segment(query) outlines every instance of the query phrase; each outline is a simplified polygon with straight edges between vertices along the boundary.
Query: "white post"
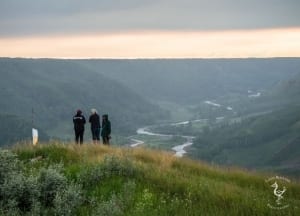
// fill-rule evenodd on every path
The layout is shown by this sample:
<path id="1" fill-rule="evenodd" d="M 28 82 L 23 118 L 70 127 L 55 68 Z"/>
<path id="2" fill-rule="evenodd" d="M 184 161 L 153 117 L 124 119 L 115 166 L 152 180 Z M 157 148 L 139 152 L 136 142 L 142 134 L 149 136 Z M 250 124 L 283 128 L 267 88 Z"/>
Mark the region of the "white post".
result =
<path id="1" fill-rule="evenodd" d="M 34 146 L 38 143 L 38 130 L 34 128 L 32 128 L 32 142 Z"/>

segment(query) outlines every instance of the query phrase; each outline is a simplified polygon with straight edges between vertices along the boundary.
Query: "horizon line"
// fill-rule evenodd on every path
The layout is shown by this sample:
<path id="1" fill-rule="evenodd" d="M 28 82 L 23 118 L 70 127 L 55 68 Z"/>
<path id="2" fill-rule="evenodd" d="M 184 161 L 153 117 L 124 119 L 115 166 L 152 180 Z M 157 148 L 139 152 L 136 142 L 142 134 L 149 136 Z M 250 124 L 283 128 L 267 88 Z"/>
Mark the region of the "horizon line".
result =
<path id="1" fill-rule="evenodd" d="M 15 57 L 44 58 L 77 59 L 97 58 L 106 59 L 171 59 L 202 58 L 206 59 L 217 58 L 260 58 L 283 57 L 300 57 L 300 28 L 292 29 L 267 29 L 263 30 L 204 32 L 142 32 L 138 33 L 134 32 L 126 32 L 114 34 L 72 35 L 65 35 L 53 37 L 49 36 L 24 38 L 14 38 L 0 39 L 0 56 Z"/>
<path id="2" fill-rule="evenodd" d="M 264 57 L 214 57 L 137 57 L 127 58 L 119 57 L 121 58 L 115 57 L 116 58 L 106 57 L 108 58 L 102 57 L 98 57 L 100 58 L 94 57 L 84 57 L 80 58 L 64 57 L 26 57 L 18 56 L 14 57 L 6 56 L 0 56 L 0 59 L 13 59 L 36 60 L 40 60 L 44 59 L 45 60 L 49 59 L 50 60 L 220 60 L 241 59 L 285 59 L 300 58 L 300 56 L 284 56 Z"/>

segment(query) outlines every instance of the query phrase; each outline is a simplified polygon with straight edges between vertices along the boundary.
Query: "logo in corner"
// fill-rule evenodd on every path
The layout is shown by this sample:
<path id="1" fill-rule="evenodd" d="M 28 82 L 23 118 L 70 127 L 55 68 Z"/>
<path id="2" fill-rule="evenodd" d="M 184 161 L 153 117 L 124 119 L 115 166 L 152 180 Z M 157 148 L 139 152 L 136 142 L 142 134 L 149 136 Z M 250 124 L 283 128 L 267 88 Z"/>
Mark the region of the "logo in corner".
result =
<path id="1" fill-rule="evenodd" d="M 268 206 L 269 208 L 274 209 L 280 210 L 289 207 L 289 204 L 286 203 L 284 199 L 284 196 L 288 188 L 288 184 L 290 183 L 290 180 L 284 177 L 280 176 L 275 176 L 265 180 L 271 188 L 273 188 L 273 190 L 271 189 L 269 190 L 273 192 L 273 196 L 272 197 L 269 201 Z"/>

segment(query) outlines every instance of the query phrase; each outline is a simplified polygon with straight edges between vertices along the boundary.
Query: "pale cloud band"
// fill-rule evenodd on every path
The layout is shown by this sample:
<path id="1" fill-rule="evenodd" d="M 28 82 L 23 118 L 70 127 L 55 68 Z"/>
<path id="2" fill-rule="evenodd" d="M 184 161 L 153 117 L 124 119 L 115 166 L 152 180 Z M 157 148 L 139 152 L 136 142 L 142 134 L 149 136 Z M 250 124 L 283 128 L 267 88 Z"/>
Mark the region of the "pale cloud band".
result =
<path id="1" fill-rule="evenodd" d="M 299 33 L 300 25 L 299 0 L 240 0 L 139 0 L 85 0 L 28 0 L 24 1 L 16 0 L 0 0 L 0 56 L 11 57 L 39 57 L 62 58 L 216 58 L 247 57 L 283 57 L 300 56 L 300 37 Z"/>
<path id="2" fill-rule="evenodd" d="M 284 29 L 224 31 L 195 31 L 191 32 L 175 31 L 121 32 L 123 33 L 102 33 L 86 35 L 53 36 L 9 38 L 4 38 L 0 39 L 0 56 L 5 57 L 67 58 L 237 58 L 260 57 L 300 57 L 300 28 L 284 28 Z"/>

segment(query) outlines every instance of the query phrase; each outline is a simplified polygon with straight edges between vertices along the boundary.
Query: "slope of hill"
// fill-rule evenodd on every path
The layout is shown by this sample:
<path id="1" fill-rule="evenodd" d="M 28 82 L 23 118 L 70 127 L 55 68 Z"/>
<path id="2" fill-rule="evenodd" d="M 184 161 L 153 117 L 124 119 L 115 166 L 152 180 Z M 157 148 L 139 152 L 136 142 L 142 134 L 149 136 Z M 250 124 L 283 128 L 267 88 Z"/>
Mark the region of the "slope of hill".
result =
<path id="1" fill-rule="evenodd" d="M 13 149 L 14 155 L 9 151 L 1 151 L 0 176 L 1 194 L 0 198 L 1 212 L 7 215 L 107 215 L 163 215 L 213 215 L 273 215 L 300 215 L 300 184 L 291 178 L 289 183 L 274 174 L 261 174 L 244 171 L 234 168 L 218 168 L 186 159 L 179 159 L 167 153 L 141 149 L 115 148 L 91 145 L 76 146 L 70 145 L 61 145 L 57 143 L 51 143 L 33 148 L 21 146 Z M 272 186 L 276 180 L 280 188 L 286 187 L 287 191 L 283 195 L 279 205 L 277 205 Z"/>
<path id="2" fill-rule="evenodd" d="M 288 173 L 292 175 L 299 175 L 300 167 L 300 148 L 299 144 L 300 136 L 300 106 L 290 106 L 290 107 L 267 114 L 245 119 L 240 122 L 231 124 L 225 124 L 216 128 L 209 130 L 204 133 L 200 134 L 196 140 L 192 150 L 190 150 L 190 154 L 194 157 L 221 164 L 234 165 L 238 165 L 246 167 L 265 168 L 274 170 L 278 169 L 283 173 Z"/>
<path id="3" fill-rule="evenodd" d="M 300 102 L 300 70 L 299 68 L 299 73 L 294 76 L 289 78 L 289 79 L 281 81 L 278 85 L 274 87 L 273 91 L 271 93 L 271 97 L 273 97 L 273 100 L 281 101 L 285 102 L 287 101 L 293 104 L 299 104 Z"/>
<path id="4" fill-rule="evenodd" d="M 225 96 L 232 95 L 247 95 L 248 90 L 258 91 L 267 90 L 283 80 L 286 80 L 300 72 L 300 58 L 275 58 L 273 59 L 189 59 L 135 60 L 79 60 L 79 63 L 106 76 L 118 81 L 138 92 L 145 97 L 150 98 L 156 101 L 168 101 L 183 104 L 197 104 L 203 100 L 214 99 L 219 99 Z"/>
<path id="5" fill-rule="evenodd" d="M 151 104 L 133 91 L 119 83 L 77 64 L 76 62 L 67 60 L 32 59 L 0 59 L 0 74 L 2 78 L 0 81 L 1 90 L 0 95 L 2 99 L 0 103 L 0 113 L 4 113 L 20 116 L 24 119 L 31 119 L 32 107 L 34 110 L 34 115 L 36 126 L 44 129 L 52 136 L 56 136 L 62 138 L 70 138 L 73 136 L 72 131 L 72 117 L 75 111 L 79 108 L 83 110 L 87 118 L 91 108 L 97 108 L 100 114 L 108 113 L 113 125 L 114 132 L 126 134 L 133 133 L 138 125 L 143 125 L 155 122 L 155 117 L 162 118 L 167 114 L 156 106 Z"/>
<path id="6" fill-rule="evenodd" d="M 271 88 L 260 97 L 252 98 L 245 98 L 237 101 L 231 105 L 236 108 L 236 110 L 240 111 L 238 114 L 243 115 L 247 113 L 252 113 L 265 111 L 281 109 L 286 108 L 290 106 L 300 105 L 300 68 L 298 73 L 292 76 L 287 79 L 282 80 Z"/>

